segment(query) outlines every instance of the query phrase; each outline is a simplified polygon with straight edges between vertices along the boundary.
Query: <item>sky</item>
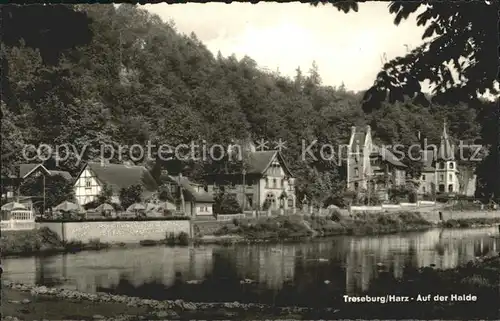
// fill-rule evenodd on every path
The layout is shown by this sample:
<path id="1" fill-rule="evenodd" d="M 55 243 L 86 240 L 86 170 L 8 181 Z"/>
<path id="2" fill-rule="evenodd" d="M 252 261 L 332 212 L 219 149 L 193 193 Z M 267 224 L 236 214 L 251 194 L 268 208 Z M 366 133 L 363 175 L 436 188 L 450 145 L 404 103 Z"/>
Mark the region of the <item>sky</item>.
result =
<path id="1" fill-rule="evenodd" d="M 165 21 L 174 21 L 179 32 L 189 34 L 193 31 L 203 43 L 216 55 L 219 50 L 224 57 L 233 54 L 240 59 L 246 55 L 255 60 L 260 67 L 274 71 L 278 69 L 283 75 L 294 76 L 299 65 L 303 72 L 307 72 L 315 61 L 324 84 L 332 86 L 345 85 L 347 90 L 360 91 L 370 87 L 381 69 L 385 56 L 387 60 L 402 55 L 421 44 L 422 27 L 417 27 L 414 16 L 397 26 L 393 24 L 394 16 L 388 13 L 388 2 L 371 2 L 359 4 L 359 11 L 346 14 L 329 5 L 314 7 L 299 2 L 291 3 L 260 3 L 256 4 L 244 3 L 221 3 L 157 4 L 140 6 L 150 12 L 156 14 Z"/>

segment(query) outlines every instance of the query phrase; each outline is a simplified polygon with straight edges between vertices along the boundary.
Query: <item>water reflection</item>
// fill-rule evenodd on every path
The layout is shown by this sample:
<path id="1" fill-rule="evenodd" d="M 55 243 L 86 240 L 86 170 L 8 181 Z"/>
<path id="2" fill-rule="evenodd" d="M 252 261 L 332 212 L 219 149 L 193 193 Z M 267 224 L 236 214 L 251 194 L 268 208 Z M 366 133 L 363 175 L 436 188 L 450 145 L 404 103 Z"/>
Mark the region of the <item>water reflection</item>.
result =
<path id="1" fill-rule="evenodd" d="M 213 246 L 197 248 L 182 248 L 154 247 L 93 252 L 37 258 L 4 259 L 4 277 L 28 283 L 36 283 L 90 292 L 103 291 L 161 299 L 172 298 L 206 301 L 247 301 L 273 303 L 285 302 L 289 304 L 327 304 L 329 300 L 347 293 L 352 294 L 367 291 L 372 283 L 379 278 L 382 270 L 398 278 L 403 276 L 405 269 L 431 265 L 446 269 L 465 263 L 477 256 L 497 251 L 500 247 L 500 240 L 497 228 L 464 230 L 436 230 L 420 233 L 366 237 L 341 237 L 302 244 L 270 245 L 240 245 L 228 248 Z"/>

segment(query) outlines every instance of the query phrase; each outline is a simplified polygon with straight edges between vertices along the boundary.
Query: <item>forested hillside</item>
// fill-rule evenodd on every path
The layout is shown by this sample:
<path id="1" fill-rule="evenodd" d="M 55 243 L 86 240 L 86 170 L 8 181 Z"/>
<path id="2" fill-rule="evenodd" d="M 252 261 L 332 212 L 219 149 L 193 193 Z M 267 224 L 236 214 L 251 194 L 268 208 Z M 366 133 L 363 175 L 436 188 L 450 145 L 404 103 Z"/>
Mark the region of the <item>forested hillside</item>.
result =
<path id="1" fill-rule="evenodd" d="M 451 133 L 455 138 L 481 142 L 488 125 L 487 116 L 493 109 L 489 104 L 443 106 L 432 104 L 423 106 L 411 101 L 395 104 L 385 103 L 382 108 L 370 114 L 364 114 L 361 107 L 362 94 L 350 92 L 347 88 L 332 88 L 322 84 L 319 67 L 312 62 L 309 70 L 298 70 L 294 78 L 262 70 L 249 56 L 239 60 L 233 56 L 213 55 L 195 35 L 181 35 L 172 23 L 161 22 L 160 18 L 130 5 L 79 5 L 71 8 L 79 14 L 78 28 L 83 30 L 74 34 L 74 43 L 59 43 L 60 52 L 49 49 L 28 37 L 25 30 L 6 28 L 8 38 L 2 44 L 2 64 L 5 78 L 2 102 L 2 173 L 13 171 L 15 164 L 22 162 L 22 144 L 70 144 L 81 150 L 86 146 L 84 160 L 99 158 L 101 144 L 125 145 L 154 143 L 174 145 L 204 139 L 209 143 L 227 144 L 233 139 L 259 139 L 287 141 L 287 148 L 283 152 L 297 177 L 299 198 L 305 193 L 322 202 L 341 192 L 343 179 L 339 167 L 329 162 L 301 161 L 302 139 L 310 143 L 315 139 L 335 145 L 347 143 L 351 126 L 371 125 L 376 140 L 388 144 L 401 143 L 407 145 L 417 142 L 417 130 L 433 142 L 438 142 L 444 118 L 448 121 Z M 182 168 L 184 174 L 196 179 L 207 169 L 206 164 L 190 163 L 170 165 L 169 171 L 175 172 Z M 56 14 L 46 28 L 47 36 L 66 41 L 64 37 L 53 36 L 59 19 Z M 69 158 L 59 166 L 75 175 L 79 168 L 74 158 Z M 24 19 L 22 9 L 11 9 L 13 13 L 11 20 Z M 151 169 L 155 161 L 144 160 Z M 49 159 L 48 166 L 55 166 Z"/>

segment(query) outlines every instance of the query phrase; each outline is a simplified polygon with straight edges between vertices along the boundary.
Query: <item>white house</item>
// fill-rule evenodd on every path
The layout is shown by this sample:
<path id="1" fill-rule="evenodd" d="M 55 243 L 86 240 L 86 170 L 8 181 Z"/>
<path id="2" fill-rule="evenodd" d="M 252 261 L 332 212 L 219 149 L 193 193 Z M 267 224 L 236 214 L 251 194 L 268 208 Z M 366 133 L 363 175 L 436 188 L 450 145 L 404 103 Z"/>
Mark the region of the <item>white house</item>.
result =
<path id="1" fill-rule="evenodd" d="M 214 194 L 221 192 L 225 192 L 233 195 L 244 209 L 262 209 L 267 201 L 270 209 L 275 210 L 282 208 L 285 209 L 294 210 L 296 206 L 295 185 L 295 179 L 288 167 L 282 155 L 278 150 L 262 151 L 256 151 L 254 144 L 250 142 L 244 142 L 246 170 L 244 172 L 208 174 L 205 178 L 207 183 L 207 189 L 209 193 Z"/>
<path id="2" fill-rule="evenodd" d="M 82 169 L 75 181 L 74 188 L 76 199 L 80 205 L 84 205 L 97 199 L 105 185 L 109 186 L 113 193 L 112 200 L 113 203 L 119 203 L 119 194 L 121 189 L 129 187 L 133 185 L 139 185 L 143 186 L 143 198 L 147 199 L 156 193 L 158 187 L 156 182 L 147 169 L 143 166 L 138 166 L 122 164 L 109 164 L 98 162 L 88 162 Z"/>

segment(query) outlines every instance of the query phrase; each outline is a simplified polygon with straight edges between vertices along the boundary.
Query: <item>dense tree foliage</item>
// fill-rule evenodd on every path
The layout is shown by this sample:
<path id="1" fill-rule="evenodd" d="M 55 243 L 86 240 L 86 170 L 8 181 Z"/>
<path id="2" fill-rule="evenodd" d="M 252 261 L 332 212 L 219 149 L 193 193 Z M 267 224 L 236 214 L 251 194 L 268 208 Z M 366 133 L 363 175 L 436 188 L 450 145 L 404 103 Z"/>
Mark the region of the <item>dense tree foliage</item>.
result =
<path id="1" fill-rule="evenodd" d="M 242 213 L 242 209 L 239 203 L 235 197 L 229 194 L 225 193 L 219 193 L 215 198 L 215 202 L 213 208 L 215 214 L 235 214 Z"/>
<path id="2" fill-rule="evenodd" d="M 44 195 L 45 197 L 45 210 L 56 206 L 65 201 L 75 202 L 73 185 L 72 182 L 59 175 L 45 177 L 45 187 L 44 184 L 43 176 L 38 176 L 32 175 L 23 181 L 20 187 L 20 191 L 22 195 L 31 196 L 35 197 L 33 206 L 38 212 L 42 213 L 44 209 Z"/>
<path id="3" fill-rule="evenodd" d="M 328 160 L 310 157 L 301 158 L 303 146 L 317 141 L 316 147 L 326 143 L 336 146 L 347 143 L 351 126 L 372 125 L 375 140 L 382 143 L 408 145 L 417 141 L 418 130 L 432 142 L 438 143 L 443 120 L 447 118 L 451 133 L 456 139 L 468 139 L 486 142 L 485 138 L 497 127 L 485 115 L 492 112 L 486 106 L 454 103 L 447 105 L 435 103 L 424 109 L 419 101 L 409 99 L 396 102 L 382 102 L 377 110 L 367 114 L 362 110 L 363 94 L 323 85 L 317 64 L 312 63 L 310 70 L 304 72 L 298 68 L 295 78 L 286 77 L 276 72 L 263 71 L 249 56 L 239 60 L 234 56 L 224 57 L 220 54 L 214 56 L 196 36 L 180 34 L 172 23 L 162 22 L 159 18 L 133 6 L 123 4 L 116 8 L 112 5 L 81 5 L 63 8 L 76 12 L 82 36 L 70 44 L 66 39 L 53 48 L 60 48 L 47 59 L 47 45 L 32 43 L 30 36 L 19 33 L 18 41 L 2 42 L 2 62 L 9 68 L 5 78 L 10 90 L 2 96 L 2 171 L 9 172 L 22 156 L 19 149 L 22 144 L 68 144 L 73 148 L 58 156 L 61 169 L 77 174 L 82 162 L 76 160 L 93 160 L 100 157 L 102 145 L 115 146 L 114 153 L 108 151 L 104 154 L 114 162 L 129 160 L 151 167 L 156 178 L 165 166 L 173 176 L 181 172 L 195 181 L 206 171 L 231 170 L 224 160 L 213 162 L 203 158 L 159 161 L 157 146 L 164 143 L 173 146 L 195 142 L 209 147 L 218 144 L 226 146 L 233 141 L 264 138 L 269 141 L 268 147 L 274 147 L 274 141 L 281 139 L 287 143 L 283 153 L 297 179 L 298 201 L 306 197 L 318 205 L 337 203 L 342 199 L 344 172 L 339 163 L 340 153 Z M 148 142 L 152 145 L 150 158 L 129 147 L 135 144 L 147 146 Z M 47 10 L 60 10 L 58 6 L 30 6 Z M 317 157 L 322 152 L 319 148 L 312 148 Z M 414 175 L 418 177 L 418 168 L 414 168 Z M 87 28 L 93 37 L 87 38 Z M 25 12 L 25 20 L 31 16 Z"/>
<path id="4" fill-rule="evenodd" d="M 133 185 L 126 188 L 122 188 L 119 193 L 119 196 L 120 204 L 123 208 L 125 210 L 130 206 L 135 203 L 141 203 L 143 200 L 142 196 L 143 192 L 143 188 L 142 185 Z"/>

